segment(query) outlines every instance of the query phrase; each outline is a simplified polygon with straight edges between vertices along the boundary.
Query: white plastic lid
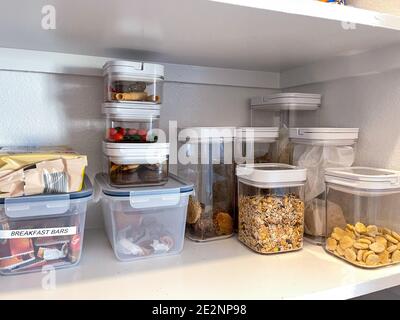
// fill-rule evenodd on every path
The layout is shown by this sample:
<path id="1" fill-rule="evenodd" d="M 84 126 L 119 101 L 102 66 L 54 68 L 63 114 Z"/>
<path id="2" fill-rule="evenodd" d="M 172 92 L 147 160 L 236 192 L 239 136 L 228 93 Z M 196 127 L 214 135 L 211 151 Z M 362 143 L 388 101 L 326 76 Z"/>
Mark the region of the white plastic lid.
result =
<path id="1" fill-rule="evenodd" d="M 103 151 L 106 156 L 110 157 L 111 161 L 119 164 L 148 163 L 154 163 L 159 161 L 163 161 L 168 158 L 169 154 L 170 144 L 168 143 L 115 143 L 103 141 Z"/>
<path id="2" fill-rule="evenodd" d="M 186 141 L 189 139 L 188 143 L 195 143 L 224 142 L 228 142 L 233 141 L 235 136 L 235 132 L 236 128 L 234 127 L 191 127 L 187 128 L 183 128 L 179 131 L 178 138 L 179 141 Z"/>
<path id="3" fill-rule="evenodd" d="M 268 142 L 272 142 L 276 141 L 279 137 L 279 128 L 277 127 L 240 127 L 235 130 L 235 139 L 242 141 Z"/>
<path id="4" fill-rule="evenodd" d="M 326 143 L 342 145 L 351 145 L 355 144 L 358 139 L 359 128 L 289 128 L 289 137 L 292 142 L 304 144 L 322 143 Z"/>
<path id="5" fill-rule="evenodd" d="M 400 171 L 366 167 L 350 167 L 348 168 L 329 168 L 325 170 L 325 182 L 358 189 L 369 190 L 385 190 L 400 189 Z"/>
<path id="6" fill-rule="evenodd" d="M 160 105 L 147 105 L 139 104 L 125 103 L 122 105 L 119 103 L 103 103 L 102 108 L 102 113 L 107 116 L 116 119 L 133 119 L 131 120 L 140 119 L 145 119 L 160 118 Z"/>
<path id="7" fill-rule="evenodd" d="M 257 187 L 281 187 L 300 186 L 305 184 L 307 177 L 307 170 L 294 166 L 283 164 L 278 164 L 272 163 L 270 164 L 250 164 L 238 165 L 236 169 L 236 174 L 240 182 Z"/>
<path id="8" fill-rule="evenodd" d="M 155 78 L 162 79 L 164 78 L 164 67 L 163 65 L 147 63 L 135 61 L 113 60 L 105 63 L 103 67 L 103 75 L 112 74 L 118 78 L 121 78 L 117 75 L 128 75 L 134 78 L 142 79 L 146 80 Z"/>

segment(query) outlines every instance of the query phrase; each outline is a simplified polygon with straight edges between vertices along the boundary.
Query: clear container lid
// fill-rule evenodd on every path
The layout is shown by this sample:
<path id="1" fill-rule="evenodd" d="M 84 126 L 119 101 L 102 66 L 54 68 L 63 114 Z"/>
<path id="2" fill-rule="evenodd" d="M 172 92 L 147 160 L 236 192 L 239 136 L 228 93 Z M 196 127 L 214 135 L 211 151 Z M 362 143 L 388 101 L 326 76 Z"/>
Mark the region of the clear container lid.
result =
<path id="1" fill-rule="evenodd" d="M 103 141 L 103 151 L 106 156 L 110 157 L 111 161 L 119 164 L 140 163 L 148 163 L 163 162 L 169 157 L 170 143 L 117 143 Z"/>
<path id="2" fill-rule="evenodd" d="M 320 100 L 321 98 L 321 94 L 303 93 L 292 93 L 288 92 L 290 93 L 280 93 L 272 94 L 268 96 L 269 100 L 274 99 L 289 98 L 293 98 L 312 99 L 316 99 Z"/>
<path id="3" fill-rule="evenodd" d="M 151 119 L 160 117 L 160 105 L 145 105 L 141 104 L 129 103 L 124 102 L 123 105 L 117 102 L 113 103 L 111 102 L 109 103 L 103 103 L 102 108 L 102 114 L 110 117 L 116 119 L 125 119 L 129 120 L 142 119 Z"/>
<path id="4" fill-rule="evenodd" d="M 113 60 L 105 63 L 103 67 L 103 75 L 112 74 L 116 79 L 121 80 L 133 81 L 136 80 L 150 80 L 157 79 L 161 80 L 164 79 L 164 67 L 163 65 L 132 61 L 117 60 Z"/>
<path id="5" fill-rule="evenodd" d="M 238 165 L 236 169 L 236 174 L 240 182 L 257 187 L 267 188 L 300 186 L 305 184 L 307 177 L 307 170 L 294 166 L 283 164 L 248 164 Z"/>
<path id="6" fill-rule="evenodd" d="M 178 136 L 178 141 L 186 141 L 190 143 L 207 143 L 214 142 L 216 143 L 233 141 L 235 134 L 236 127 L 190 127 L 188 128 L 184 128 L 180 129 Z"/>
<path id="7" fill-rule="evenodd" d="M 359 128 L 341 128 L 328 127 L 324 128 L 289 128 L 289 137 L 292 142 L 302 144 L 319 144 L 342 145 L 352 145 L 356 143 L 358 139 Z"/>
<path id="8" fill-rule="evenodd" d="M 235 130 L 235 139 L 239 141 L 249 141 L 260 142 L 271 143 L 276 141 L 279 137 L 279 127 L 240 127 Z"/>
<path id="9" fill-rule="evenodd" d="M 296 110 L 300 111 L 305 110 L 314 110 L 318 109 L 321 104 L 321 94 L 297 93 L 278 93 L 273 95 L 253 97 L 251 100 L 251 108 L 256 110 L 257 109 L 266 109 L 271 111 L 288 110 Z"/>
<path id="10" fill-rule="evenodd" d="M 400 171 L 366 167 L 351 167 L 347 168 L 329 168 L 325 170 L 325 182 L 356 189 L 373 190 L 385 190 L 400 189 Z"/>

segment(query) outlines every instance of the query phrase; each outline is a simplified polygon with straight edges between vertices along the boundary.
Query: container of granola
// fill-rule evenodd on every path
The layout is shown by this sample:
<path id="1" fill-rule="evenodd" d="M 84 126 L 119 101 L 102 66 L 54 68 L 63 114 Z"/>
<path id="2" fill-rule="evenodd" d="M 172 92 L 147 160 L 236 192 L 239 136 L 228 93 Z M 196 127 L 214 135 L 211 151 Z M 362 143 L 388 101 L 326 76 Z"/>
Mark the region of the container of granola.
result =
<path id="1" fill-rule="evenodd" d="M 326 209 L 327 221 L 327 238 L 324 246 L 327 252 L 355 266 L 371 269 L 392 265 L 400 263 L 400 217 L 399 213 L 400 201 L 400 171 L 362 167 L 351 167 L 347 168 L 330 168 L 325 171 L 327 205 Z M 329 218 L 333 215 L 336 215 L 339 210 L 344 219 L 338 221 Z"/>
<path id="2" fill-rule="evenodd" d="M 284 164 L 247 164 L 237 166 L 236 173 L 238 180 L 238 196 L 239 220 L 238 237 L 240 241 L 251 249 L 262 254 L 269 254 L 300 250 L 303 246 L 304 218 L 304 186 L 307 176 L 307 170 Z"/>
<path id="3" fill-rule="evenodd" d="M 118 187 L 146 186 L 153 185 L 164 185 L 168 180 L 169 147 L 169 143 L 143 143 L 139 144 L 103 142 L 103 150 L 105 157 L 105 171 L 108 175 L 110 185 Z"/>
<path id="4" fill-rule="evenodd" d="M 103 66 L 104 86 L 104 101 L 124 103 L 130 103 L 132 102 L 142 104 L 160 104 L 162 101 L 162 90 L 164 78 L 164 66 L 160 65 L 134 61 L 129 61 L 115 60 L 113 61 L 109 61 Z"/>

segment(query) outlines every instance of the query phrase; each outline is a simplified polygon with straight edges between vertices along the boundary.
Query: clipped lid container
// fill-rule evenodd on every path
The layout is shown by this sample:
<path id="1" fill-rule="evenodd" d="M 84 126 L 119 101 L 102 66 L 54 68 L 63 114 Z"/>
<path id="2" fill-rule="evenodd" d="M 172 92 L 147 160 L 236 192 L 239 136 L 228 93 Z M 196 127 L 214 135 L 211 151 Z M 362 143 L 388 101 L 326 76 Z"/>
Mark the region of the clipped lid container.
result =
<path id="1" fill-rule="evenodd" d="M 114 119 L 131 120 L 149 120 L 160 117 L 160 105 L 147 105 L 131 103 L 126 103 L 122 104 L 115 102 L 108 102 L 102 104 L 102 114 L 108 117 Z"/>
<path id="2" fill-rule="evenodd" d="M 328 183 L 335 184 L 341 186 L 369 191 L 381 191 L 400 190 L 400 171 L 366 167 L 351 167 L 347 168 L 329 168 L 325 170 L 325 181 Z"/>
<path id="3" fill-rule="evenodd" d="M 105 63 L 103 67 L 103 75 L 110 74 L 117 78 L 121 80 L 129 80 L 133 78 L 145 80 L 152 79 L 156 78 L 161 80 L 164 79 L 164 66 L 159 64 L 154 64 L 142 62 L 135 61 L 113 60 Z"/>
<path id="4" fill-rule="evenodd" d="M 150 163 L 155 160 L 160 159 L 167 159 L 169 155 L 170 149 L 170 143 L 156 143 L 142 144 L 120 143 L 111 143 L 103 141 L 103 151 L 105 155 L 111 159 L 111 161 L 115 160 L 119 163 L 124 161 L 125 158 L 129 163 L 133 160 L 139 161 L 136 163 Z"/>
<path id="5" fill-rule="evenodd" d="M 321 104 L 321 94 L 297 93 L 279 93 L 271 95 L 255 97 L 251 99 L 251 109 L 266 109 L 271 111 L 288 110 L 296 110 L 300 111 L 315 110 L 319 108 Z"/>
<path id="6" fill-rule="evenodd" d="M 289 132 L 289 136 L 290 140 L 294 143 L 304 144 L 319 145 L 353 145 L 357 142 L 359 133 L 359 128 L 333 128 L 327 127 L 325 128 L 290 128 Z"/>
<path id="7" fill-rule="evenodd" d="M 245 141 L 264 142 L 266 143 L 271 142 L 275 142 L 279 137 L 279 127 L 240 127 L 235 130 L 235 139 L 239 141 Z"/>
<path id="8" fill-rule="evenodd" d="M 238 165 L 236 169 L 236 174 L 238 178 L 239 182 L 249 185 L 261 188 L 267 188 L 288 187 L 301 186 L 305 184 L 307 177 L 307 170 L 294 166 L 283 164 L 276 164 L 273 163 L 269 164 L 250 164 Z"/>
<path id="9" fill-rule="evenodd" d="M 234 140 L 236 128 L 234 127 L 189 127 L 180 129 L 178 136 L 178 140 L 181 142 L 196 143 L 216 143 L 231 142 Z"/>

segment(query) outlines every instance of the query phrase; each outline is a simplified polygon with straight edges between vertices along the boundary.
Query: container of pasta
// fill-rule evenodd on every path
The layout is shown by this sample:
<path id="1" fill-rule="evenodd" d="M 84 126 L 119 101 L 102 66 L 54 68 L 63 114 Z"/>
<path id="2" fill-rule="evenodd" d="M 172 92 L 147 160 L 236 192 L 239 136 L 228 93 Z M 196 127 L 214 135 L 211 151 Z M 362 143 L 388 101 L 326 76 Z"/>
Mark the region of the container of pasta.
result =
<path id="1" fill-rule="evenodd" d="M 113 102 L 132 102 L 144 104 L 160 104 L 162 101 L 162 91 L 164 76 L 164 66 L 157 64 L 153 64 L 141 62 L 131 61 L 113 60 L 115 61 L 109 61 L 103 66 L 104 86 L 104 101 Z"/>
<path id="2" fill-rule="evenodd" d="M 136 143 L 157 142 L 158 138 L 157 130 L 159 125 L 160 111 L 160 105 L 145 106 L 140 104 L 127 103 L 122 105 L 118 103 L 104 103 L 102 109 L 103 114 L 106 119 L 106 130 L 105 139 L 110 142 Z"/>

